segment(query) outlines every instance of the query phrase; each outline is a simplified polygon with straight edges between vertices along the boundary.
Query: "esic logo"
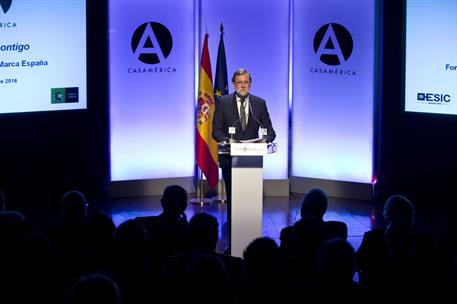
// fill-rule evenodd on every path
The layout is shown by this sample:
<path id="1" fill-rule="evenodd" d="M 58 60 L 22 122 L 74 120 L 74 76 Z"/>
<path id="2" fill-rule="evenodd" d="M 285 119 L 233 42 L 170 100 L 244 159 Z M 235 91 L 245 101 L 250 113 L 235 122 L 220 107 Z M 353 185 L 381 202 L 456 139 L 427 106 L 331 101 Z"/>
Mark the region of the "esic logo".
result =
<path id="1" fill-rule="evenodd" d="M 132 37 L 131 44 L 132 49 L 135 55 L 138 55 L 138 59 L 144 63 L 149 64 L 156 64 L 165 60 L 171 52 L 173 42 L 171 32 L 163 25 L 156 22 L 149 22 L 141 25 L 136 29 Z"/>
<path id="2" fill-rule="evenodd" d="M 12 3 L 12 0 L 0 0 L 0 5 L 4 13 L 6 14 L 10 7 Z"/>
<path id="3" fill-rule="evenodd" d="M 447 103 L 451 101 L 451 99 L 450 95 L 446 94 L 442 94 L 426 93 L 417 93 L 417 100 L 420 101 L 424 101 L 432 103 L 440 103 L 445 102 Z"/>
<path id="4" fill-rule="evenodd" d="M 352 53 L 353 49 L 353 42 L 351 34 L 346 28 L 339 24 L 335 23 L 330 23 L 321 27 L 315 34 L 313 44 L 315 53 L 319 56 L 320 61 L 328 65 L 335 66 L 339 65 L 348 60 Z"/>

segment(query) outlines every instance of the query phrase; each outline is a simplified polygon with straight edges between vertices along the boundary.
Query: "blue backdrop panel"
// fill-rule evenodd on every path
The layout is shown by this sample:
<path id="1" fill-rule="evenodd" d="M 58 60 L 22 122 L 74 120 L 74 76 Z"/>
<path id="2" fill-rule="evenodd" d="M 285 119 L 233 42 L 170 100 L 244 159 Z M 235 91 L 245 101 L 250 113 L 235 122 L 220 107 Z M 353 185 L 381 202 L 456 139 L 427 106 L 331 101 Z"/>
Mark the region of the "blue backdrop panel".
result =
<path id="1" fill-rule="evenodd" d="M 110 127 L 111 181 L 192 176 L 194 171 L 194 140 L 195 136 L 194 115 L 195 50 L 194 45 L 194 1 L 178 0 L 157 1 L 139 0 L 127 1 L 113 0 L 109 3 L 110 75 Z"/>
<path id="2" fill-rule="evenodd" d="M 369 183 L 372 177 L 372 164 L 374 76 L 375 0 L 349 0 L 345 1 L 333 0 L 309 0 L 307 1 L 294 1 L 293 44 L 293 99 L 292 122 L 292 175 L 296 176 L 345 181 Z"/>

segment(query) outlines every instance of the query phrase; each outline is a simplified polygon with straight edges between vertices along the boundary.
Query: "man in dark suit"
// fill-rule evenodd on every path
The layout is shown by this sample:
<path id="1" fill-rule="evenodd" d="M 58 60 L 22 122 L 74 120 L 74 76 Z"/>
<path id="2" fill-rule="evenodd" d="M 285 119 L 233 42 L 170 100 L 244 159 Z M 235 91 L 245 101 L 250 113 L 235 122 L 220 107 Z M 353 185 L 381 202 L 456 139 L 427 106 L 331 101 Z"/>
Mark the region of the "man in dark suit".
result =
<path id="1" fill-rule="evenodd" d="M 259 138 L 259 130 L 267 142 L 271 142 L 275 139 L 276 135 L 272 125 L 265 100 L 249 93 L 251 87 L 252 77 L 246 69 L 242 68 L 235 71 L 232 77 L 232 81 L 235 92 L 221 97 L 216 103 L 212 127 L 213 127 L 212 136 L 218 142 L 229 142 L 230 139 L 241 140 L 245 140 Z M 219 167 L 221 167 L 227 195 L 228 215 L 230 217 L 231 193 L 231 159 L 230 155 L 219 155 Z M 229 228 L 230 233 L 230 220 L 228 220 Z"/>
<path id="2" fill-rule="evenodd" d="M 178 185 L 170 185 L 165 188 L 161 201 L 163 212 L 156 216 L 135 217 L 135 221 L 140 222 L 148 233 L 148 254 L 150 270 L 155 274 L 159 274 L 167 256 L 179 254 L 188 251 L 188 224 L 187 217 L 185 213 L 188 203 L 187 191 L 182 187 Z"/>
<path id="3" fill-rule="evenodd" d="M 228 293 L 230 288 L 237 295 L 246 281 L 242 258 L 237 257 L 233 257 L 217 253 L 216 248 L 218 240 L 219 230 L 219 223 L 215 216 L 208 213 L 198 213 L 193 216 L 189 223 L 189 233 L 190 251 L 185 253 L 173 256 L 169 256 L 166 260 L 162 271 L 164 287 L 168 302 L 173 303 L 182 303 L 190 296 L 195 299 L 200 303 L 204 303 L 203 298 L 225 289 Z M 205 285 L 204 282 L 195 280 L 198 266 L 202 260 L 207 260 L 208 257 L 213 258 L 222 263 L 222 269 L 217 270 L 208 263 L 207 274 L 209 275 L 213 274 L 213 277 L 207 277 L 206 279 L 210 286 Z M 232 295 L 219 293 L 215 296 L 221 296 L 225 298 L 231 298 Z M 227 303 L 223 300 L 222 302 L 214 297 L 211 302 Z M 201 292 L 198 288 L 203 286 L 206 289 Z M 215 275 L 220 274 L 225 272 L 225 275 Z"/>

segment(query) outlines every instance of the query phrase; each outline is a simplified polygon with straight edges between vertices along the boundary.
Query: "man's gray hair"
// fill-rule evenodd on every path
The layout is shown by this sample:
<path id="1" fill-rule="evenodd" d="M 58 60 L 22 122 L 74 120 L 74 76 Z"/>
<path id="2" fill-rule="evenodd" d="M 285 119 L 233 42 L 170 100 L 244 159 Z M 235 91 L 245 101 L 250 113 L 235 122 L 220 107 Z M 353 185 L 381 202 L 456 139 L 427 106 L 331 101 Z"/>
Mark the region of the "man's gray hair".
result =
<path id="1" fill-rule="evenodd" d="M 232 79 L 232 83 L 236 82 L 235 81 L 236 76 L 238 76 L 247 74 L 249 75 L 249 79 L 251 83 L 252 82 L 252 78 L 251 75 L 247 69 L 243 68 L 240 68 L 236 70 L 233 74 Z"/>

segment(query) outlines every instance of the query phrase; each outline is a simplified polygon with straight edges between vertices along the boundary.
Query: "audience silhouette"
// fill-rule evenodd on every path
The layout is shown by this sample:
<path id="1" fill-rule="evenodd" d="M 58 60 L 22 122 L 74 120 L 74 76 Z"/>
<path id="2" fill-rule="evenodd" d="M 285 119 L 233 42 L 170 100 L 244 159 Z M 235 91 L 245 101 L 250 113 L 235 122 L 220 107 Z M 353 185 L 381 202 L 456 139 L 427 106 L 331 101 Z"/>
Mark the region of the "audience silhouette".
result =
<path id="1" fill-rule="evenodd" d="M 323 219 L 328 207 L 328 198 L 325 192 L 321 189 L 313 188 L 304 196 L 300 211 L 301 219 L 291 226 L 283 228 L 280 233 L 280 249 L 283 262 L 288 279 L 293 281 L 312 282 L 316 280 L 317 272 L 316 264 L 317 252 L 321 244 L 327 240 L 336 237 L 347 238 L 347 226 L 344 222 L 336 221 L 325 221 Z"/>
<path id="2" fill-rule="evenodd" d="M 70 285 L 75 279 L 89 271 L 87 260 L 88 246 L 87 214 L 88 203 L 85 196 L 82 192 L 76 190 L 72 190 L 65 193 L 61 199 L 61 205 L 62 216 L 59 220 L 59 223 L 44 227 L 43 231 L 55 247 L 57 254 L 58 269 L 62 272 L 62 283 L 66 286 Z"/>
<path id="3" fill-rule="evenodd" d="M 262 237 L 254 240 L 248 245 L 243 254 L 244 263 L 247 281 L 242 290 L 240 298 L 242 303 L 290 303 L 290 299 L 293 294 L 287 287 L 285 280 L 280 257 L 279 248 L 275 241 L 267 237 Z"/>
<path id="4" fill-rule="evenodd" d="M 23 303 L 36 302 L 77 304 L 95 303 L 132 304 L 150 302 L 176 302 L 193 301 L 200 303 L 291 303 L 306 302 L 333 303 L 337 301 L 359 303 L 417 302 L 432 296 L 440 303 L 452 295 L 457 280 L 457 215 L 450 214 L 436 243 L 431 235 L 418 232 L 415 228 L 416 209 L 409 199 L 401 195 L 393 195 L 387 198 L 383 208 L 384 226 L 366 232 L 356 253 L 347 240 L 347 227 L 344 222 L 323 220 L 329 204 L 327 196 L 321 189 L 313 189 L 304 197 L 300 210 L 301 219 L 280 231 L 280 246 L 272 239 L 265 237 L 255 239 L 246 247 L 242 259 L 216 252 L 219 236 L 219 224 L 217 219 L 209 213 L 197 213 L 188 221 L 185 213 L 187 206 L 187 193 L 181 186 L 171 185 L 165 188 L 161 199 L 162 213 L 156 216 L 140 217 L 127 220 L 116 227 L 109 214 L 99 211 L 88 217 L 88 203 L 84 193 L 74 190 L 65 193 L 61 198 L 62 216 L 59 223 L 43 227 L 35 227 L 19 211 L 5 211 L 5 199 L 0 190 L 0 245 L 0 258 L 4 261 L 0 275 L 0 302 L 5 303 Z"/>
<path id="5" fill-rule="evenodd" d="M 432 274 L 434 250 L 433 238 L 429 235 L 417 233 L 414 228 L 415 208 L 411 201 L 403 195 L 392 195 L 386 201 L 383 210 L 383 215 L 386 227 L 378 228 L 365 232 L 361 244 L 356 253 L 357 268 L 361 286 L 368 288 L 376 293 L 378 298 L 386 299 L 394 295 L 399 300 L 418 300 L 423 296 L 428 295 L 432 288 Z"/>
<path id="6" fill-rule="evenodd" d="M 110 277 L 103 274 L 96 273 L 80 277 L 71 288 L 66 303 L 69 304 L 122 304 L 120 291 L 118 285 Z"/>
<path id="7" fill-rule="evenodd" d="M 233 287 L 236 294 L 245 281 L 245 277 L 242 259 L 222 254 L 216 253 L 216 247 L 218 240 L 219 228 L 219 224 L 217 220 L 213 215 L 206 213 L 200 213 L 193 216 L 189 223 L 189 230 L 190 252 L 168 257 L 165 263 L 163 274 L 167 282 L 167 295 L 174 297 L 174 301 L 185 301 L 183 290 L 189 287 L 190 276 L 189 271 L 194 260 L 201 255 L 210 255 L 220 260 L 222 264 L 225 268 L 228 274 L 229 282 Z M 231 289 L 225 285 L 226 290 Z M 220 284 L 226 284 L 223 280 Z"/>
<path id="8" fill-rule="evenodd" d="M 162 266 L 167 256 L 174 255 L 188 251 L 189 247 L 188 242 L 188 224 L 187 217 L 185 213 L 188 203 L 188 199 L 186 190 L 180 186 L 176 185 L 166 186 L 161 199 L 162 213 L 156 216 L 136 217 L 135 220 L 143 225 L 148 233 L 148 254 L 151 271 L 157 275 L 159 275 Z"/>

